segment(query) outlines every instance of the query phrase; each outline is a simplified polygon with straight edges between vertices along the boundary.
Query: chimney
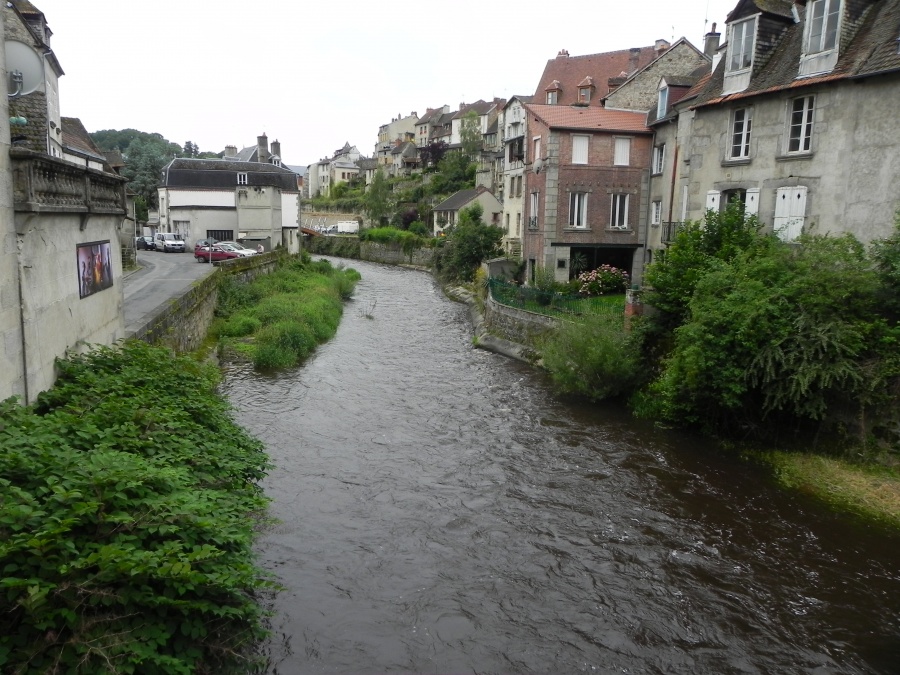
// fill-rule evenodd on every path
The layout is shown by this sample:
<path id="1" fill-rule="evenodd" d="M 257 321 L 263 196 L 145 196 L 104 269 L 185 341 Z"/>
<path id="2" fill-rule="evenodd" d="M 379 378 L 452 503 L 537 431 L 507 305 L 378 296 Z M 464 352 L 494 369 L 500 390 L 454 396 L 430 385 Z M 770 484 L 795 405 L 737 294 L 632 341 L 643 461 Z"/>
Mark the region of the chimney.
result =
<path id="1" fill-rule="evenodd" d="M 704 36 L 705 41 L 704 44 L 704 54 L 711 59 L 714 57 L 719 45 L 721 35 L 716 30 L 716 23 L 712 23 L 711 31 Z"/>
<path id="2" fill-rule="evenodd" d="M 237 150 L 236 146 L 232 145 L 225 146 L 224 155 L 224 159 L 231 159 L 237 157 Z"/>
<path id="3" fill-rule="evenodd" d="M 657 39 L 655 43 L 655 47 L 656 57 L 657 58 L 664 54 L 671 46 L 669 42 L 663 39 Z"/>
<path id="4" fill-rule="evenodd" d="M 268 163 L 269 157 L 268 140 L 265 132 L 262 136 L 258 136 L 257 141 L 258 157 L 257 161 L 261 163 Z"/>
<path id="5" fill-rule="evenodd" d="M 566 49 L 561 49 L 558 54 L 556 58 L 565 58 L 569 57 L 569 53 Z"/>
<path id="6" fill-rule="evenodd" d="M 628 69 L 628 76 L 637 71 L 639 63 L 641 52 L 641 48 L 631 48 Z"/>
<path id="7" fill-rule="evenodd" d="M 271 144 L 271 153 L 273 156 L 277 156 L 281 159 L 281 149 L 280 142 L 277 140 Z"/>

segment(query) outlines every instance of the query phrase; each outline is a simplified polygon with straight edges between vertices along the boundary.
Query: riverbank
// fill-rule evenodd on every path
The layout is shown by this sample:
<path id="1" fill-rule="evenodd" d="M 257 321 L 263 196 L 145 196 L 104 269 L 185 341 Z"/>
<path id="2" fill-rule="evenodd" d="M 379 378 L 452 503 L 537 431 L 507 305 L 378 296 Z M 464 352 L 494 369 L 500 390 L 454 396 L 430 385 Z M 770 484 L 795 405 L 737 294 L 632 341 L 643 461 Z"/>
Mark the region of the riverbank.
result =
<path id="1" fill-rule="evenodd" d="M 836 511 L 847 513 L 900 531 L 900 470 L 873 463 L 861 464 L 829 456 L 791 452 L 746 450 L 741 453 L 747 460 L 767 466 L 775 479 L 783 488 L 803 493 L 820 501 Z M 473 331 L 474 346 L 540 367 L 540 356 L 534 349 L 491 334 L 486 330 L 483 304 L 471 289 L 456 286 L 443 288 L 449 298 L 468 305 Z"/>

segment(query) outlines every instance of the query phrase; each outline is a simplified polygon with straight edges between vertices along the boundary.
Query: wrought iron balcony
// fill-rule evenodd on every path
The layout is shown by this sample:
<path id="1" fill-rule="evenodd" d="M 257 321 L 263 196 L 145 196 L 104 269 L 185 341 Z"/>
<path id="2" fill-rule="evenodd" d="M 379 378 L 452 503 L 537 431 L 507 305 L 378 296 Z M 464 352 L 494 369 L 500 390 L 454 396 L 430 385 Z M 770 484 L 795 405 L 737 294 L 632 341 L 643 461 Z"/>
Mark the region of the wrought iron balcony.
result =
<path id="1" fill-rule="evenodd" d="M 683 224 L 682 222 L 663 222 L 661 225 L 661 230 L 660 234 L 661 238 L 661 243 L 668 244 L 672 242 Z"/>

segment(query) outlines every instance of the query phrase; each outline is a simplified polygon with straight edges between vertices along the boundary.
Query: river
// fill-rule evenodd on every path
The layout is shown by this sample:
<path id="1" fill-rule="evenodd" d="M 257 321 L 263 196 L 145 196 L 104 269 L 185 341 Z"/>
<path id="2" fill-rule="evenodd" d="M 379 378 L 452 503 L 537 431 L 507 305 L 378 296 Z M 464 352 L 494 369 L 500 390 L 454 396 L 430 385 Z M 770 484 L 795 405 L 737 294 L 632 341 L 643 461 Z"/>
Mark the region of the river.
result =
<path id="1" fill-rule="evenodd" d="M 241 422 L 266 443 L 275 466 L 265 484 L 278 522 L 258 542 L 260 561 L 285 587 L 273 602 L 272 639 L 266 647 L 269 674 L 342 673 L 713 673 L 899 673 L 900 665 L 900 541 L 775 487 L 763 472 L 723 454 L 701 440 L 655 429 L 614 406 L 595 406 L 557 397 L 543 375 L 524 365 L 474 348 L 466 308 L 449 300 L 425 273 L 352 261 L 363 277 L 346 309 L 338 334 L 299 369 L 267 377 L 242 366 L 228 370 L 223 388 Z"/>

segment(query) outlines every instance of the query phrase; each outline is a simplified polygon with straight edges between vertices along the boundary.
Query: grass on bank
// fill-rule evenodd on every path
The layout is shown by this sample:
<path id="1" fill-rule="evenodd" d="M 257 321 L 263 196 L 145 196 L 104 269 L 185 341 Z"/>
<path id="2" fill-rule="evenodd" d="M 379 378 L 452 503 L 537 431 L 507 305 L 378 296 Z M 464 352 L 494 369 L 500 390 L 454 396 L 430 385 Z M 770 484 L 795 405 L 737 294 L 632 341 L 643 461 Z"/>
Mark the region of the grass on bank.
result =
<path id="1" fill-rule="evenodd" d="M 755 453 L 750 456 L 772 467 L 779 483 L 785 487 L 806 493 L 838 510 L 849 512 L 900 530 L 900 473 L 897 469 L 874 464 L 856 464 L 841 459 L 817 455 L 776 451 Z"/>
<path id="2" fill-rule="evenodd" d="M 228 279 L 220 289 L 217 317 L 210 332 L 218 338 L 221 351 L 252 361 L 256 368 L 266 370 L 292 367 L 306 359 L 318 345 L 330 339 L 336 332 L 343 310 L 343 301 L 350 297 L 360 276 L 355 270 L 335 268 L 327 260 L 312 262 L 307 258 L 284 261 L 274 273 L 261 276 L 250 282 Z"/>

